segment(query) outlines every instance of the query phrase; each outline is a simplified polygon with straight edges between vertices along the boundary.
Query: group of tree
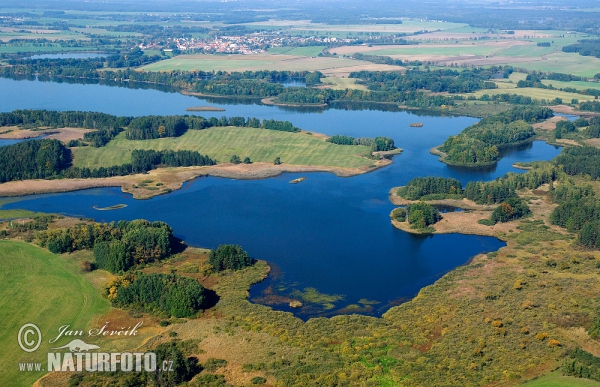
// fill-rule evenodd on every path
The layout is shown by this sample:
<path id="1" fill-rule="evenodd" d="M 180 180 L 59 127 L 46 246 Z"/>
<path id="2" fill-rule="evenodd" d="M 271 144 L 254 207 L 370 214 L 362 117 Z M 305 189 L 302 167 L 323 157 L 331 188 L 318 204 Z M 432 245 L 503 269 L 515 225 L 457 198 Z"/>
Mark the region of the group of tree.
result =
<path id="1" fill-rule="evenodd" d="M 350 136 L 338 135 L 334 135 L 325 140 L 328 142 L 339 145 L 360 145 L 372 147 L 371 148 L 372 151 L 388 151 L 396 149 L 393 139 L 386 137 L 364 138 L 355 138 Z"/>
<path id="2" fill-rule="evenodd" d="M 600 358 L 597 357 L 587 352 L 580 348 L 576 348 L 575 350 L 570 350 L 563 362 L 561 369 L 563 375 L 589 379 L 591 380 L 600 381 Z"/>
<path id="3" fill-rule="evenodd" d="M 443 161 L 448 163 L 469 166 L 488 165 L 496 163 L 500 158 L 500 150 L 533 139 L 535 132 L 530 124 L 552 117 L 553 113 L 550 108 L 534 107 L 524 107 L 520 106 L 500 113 L 489 116 L 464 130 L 458 135 L 449 137 L 439 149 L 446 154 Z"/>
<path id="4" fill-rule="evenodd" d="M 492 213 L 490 217 L 490 221 L 493 225 L 499 222 L 506 222 L 514 220 L 519 219 L 530 214 L 531 210 L 525 202 L 525 201 L 518 197 L 513 197 L 508 198 L 501 203 Z"/>
<path id="5" fill-rule="evenodd" d="M 171 254 L 174 243 L 172 228 L 163 222 L 149 222 L 145 220 L 135 220 L 133 221 L 121 221 L 117 223 L 81 224 L 66 228 L 57 228 L 39 232 L 36 236 L 40 245 L 57 254 L 71 252 L 79 250 L 89 250 L 93 249 L 96 267 L 115 273 L 124 272 L 137 265 L 147 263 L 166 258 Z"/>
<path id="6" fill-rule="evenodd" d="M 217 249 L 210 251 L 208 263 L 212 265 L 214 271 L 218 272 L 226 270 L 238 270 L 254 265 L 254 260 L 250 258 L 247 252 L 238 245 L 227 245 L 219 245 Z"/>
<path id="7" fill-rule="evenodd" d="M 576 132 L 577 130 L 576 125 L 572 122 L 568 120 L 563 120 L 556 123 L 556 128 L 555 126 L 554 134 L 555 138 L 559 139 L 563 137 L 564 135 L 569 133 Z"/>
<path id="8" fill-rule="evenodd" d="M 193 316 L 202 309 L 206 299 L 205 288 L 195 279 L 174 274 L 148 274 L 137 273 L 128 275 L 109 284 L 107 288 L 107 294 L 113 305 L 120 308 L 126 308 L 142 310 L 153 314 L 170 316 L 181 318 Z"/>
<path id="9" fill-rule="evenodd" d="M 579 109 L 584 111 L 599 112 L 600 112 L 600 102 L 596 101 L 584 101 L 586 102 L 581 102 L 579 105 Z"/>
<path id="10" fill-rule="evenodd" d="M 452 178 L 432 177 L 417 177 L 408 182 L 405 186 L 398 189 L 397 194 L 402 197 L 409 200 L 426 200 L 441 199 L 451 197 L 462 197 L 463 195 L 462 185 L 460 181 Z"/>
<path id="11" fill-rule="evenodd" d="M 416 203 L 408 204 L 405 209 L 406 213 L 405 217 L 407 222 L 412 226 L 410 227 L 417 229 L 422 230 L 426 229 L 437 222 L 442 219 L 442 217 L 438 209 L 424 202 L 420 202 Z M 402 218 L 402 215 L 399 216 Z"/>
<path id="12" fill-rule="evenodd" d="M 133 150 L 131 153 L 131 164 L 133 173 L 143 173 L 158 167 L 178 167 L 215 165 L 216 161 L 207 156 L 195 151 L 183 150 L 172 151 L 172 150 L 157 151 L 153 150 Z"/>
<path id="13" fill-rule="evenodd" d="M 188 382 L 203 370 L 203 366 L 198 363 L 198 359 L 194 355 L 197 350 L 197 341 L 193 340 L 189 340 L 183 341 L 178 339 L 158 344 L 158 345 L 150 351 L 156 354 L 156 362 L 157 366 L 155 371 L 149 372 L 144 370 L 140 372 L 125 372 L 120 370 L 111 372 L 89 372 L 73 373 L 69 379 L 68 387 L 84 387 L 92 385 L 140 387 L 144 386 L 163 387 L 172 387 L 181 385 Z M 168 364 L 170 367 L 162 367 L 163 364 Z"/>

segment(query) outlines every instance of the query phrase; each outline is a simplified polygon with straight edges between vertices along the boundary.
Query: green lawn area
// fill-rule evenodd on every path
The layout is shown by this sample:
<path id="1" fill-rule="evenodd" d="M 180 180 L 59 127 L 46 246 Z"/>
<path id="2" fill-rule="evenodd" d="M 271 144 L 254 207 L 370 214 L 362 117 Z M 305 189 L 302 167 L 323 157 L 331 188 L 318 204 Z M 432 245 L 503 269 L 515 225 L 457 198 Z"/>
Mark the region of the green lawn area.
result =
<path id="1" fill-rule="evenodd" d="M 560 371 L 555 371 L 531 381 L 525 383 L 520 386 L 527 387 L 600 387 L 600 383 L 592 380 L 587 379 L 564 376 L 563 377 Z"/>
<path id="2" fill-rule="evenodd" d="M 0 240 L 0 311 L 0 323 L 2 327 L 0 334 L 0 373 L 3 386 L 30 386 L 45 372 L 18 372 L 18 362 L 41 362 L 46 367 L 48 349 L 54 346 L 47 341 L 58 333 L 58 328 L 68 324 L 77 329 L 85 329 L 93 316 L 108 312 L 109 304 L 83 275 L 79 274 L 76 265 L 68 260 L 38 247 L 22 242 Z M 17 337 L 20 327 L 27 323 L 38 325 L 43 337 L 42 343 L 36 352 L 25 353 L 17 344 Z"/>
<path id="3" fill-rule="evenodd" d="M 355 168 L 372 165 L 373 161 L 364 157 L 358 157 L 357 154 L 367 154 L 371 148 L 364 146 L 346 146 L 331 144 L 318 137 L 304 133 L 293 133 L 251 128 L 223 127 L 216 127 L 203 130 L 190 130 L 182 137 L 150 140 L 127 140 L 123 132 L 104 147 L 99 148 L 87 147 L 75 149 L 74 165 L 81 167 L 95 167 L 117 165 L 129 162 L 131 151 L 135 149 L 174 150 L 191 150 L 206 154 L 220 162 L 229 162 L 232 155 L 237 155 L 241 158 L 250 157 L 253 162 L 272 162 L 276 157 L 280 157 L 283 163 L 299 165 L 313 165 Z"/>
<path id="4" fill-rule="evenodd" d="M 268 49 L 268 52 L 274 54 L 282 54 L 300 56 L 316 56 L 320 54 L 326 46 L 308 46 L 306 47 L 275 47 Z"/>

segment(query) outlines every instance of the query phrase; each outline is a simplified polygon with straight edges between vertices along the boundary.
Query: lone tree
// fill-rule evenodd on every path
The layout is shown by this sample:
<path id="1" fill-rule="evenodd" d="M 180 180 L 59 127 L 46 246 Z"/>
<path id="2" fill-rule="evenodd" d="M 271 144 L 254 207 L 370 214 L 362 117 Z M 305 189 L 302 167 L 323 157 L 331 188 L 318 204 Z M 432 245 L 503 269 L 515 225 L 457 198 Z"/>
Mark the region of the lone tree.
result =
<path id="1" fill-rule="evenodd" d="M 250 158 L 249 157 L 245 157 L 245 159 L 243 161 L 244 164 L 250 164 L 252 163 Z"/>
<path id="2" fill-rule="evenodd" d="M 241 159 L 237 155 L 233 155 L 230 160 L 231 163 L 235 164 L 239 164 L 241 163 Z"/>
<path id="3" fill-rule="evenodd" d="M 280 165 L 282 163 L 280 159 L 280 157 L 276 157 L 274 161 L 275 166 L 276 165 Z"/>

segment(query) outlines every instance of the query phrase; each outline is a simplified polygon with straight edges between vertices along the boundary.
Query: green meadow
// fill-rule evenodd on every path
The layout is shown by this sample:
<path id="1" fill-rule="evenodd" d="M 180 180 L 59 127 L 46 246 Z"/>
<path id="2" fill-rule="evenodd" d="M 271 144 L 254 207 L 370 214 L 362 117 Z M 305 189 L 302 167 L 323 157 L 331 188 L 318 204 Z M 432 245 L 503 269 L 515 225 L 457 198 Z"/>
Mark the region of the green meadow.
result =
<path id="1" fill-rule="evenodd" d="M 0 323 L 2 327 L 0 334 L 0 374 L 1 385 L 10 386 L 24 386 L 32 384 L 46 372 L 19 372 L 19 362 L 42 362 L 42 367 L 46 366 L 46 354 L 53 345 L 47 342 L 58 334 L 58 328 L 65 325 L 70 325 L 74 328 L 85 329 L 93 316 L 105 313 L 109 308 L 109 302 L 101 297 L 100 292 L 92 286 L 80 272 L 76 264 L 68 259 L 35 246 L 22 242 L 0 240 L 0 310 Z M 42 335 L 41 346 L 34 352 L 29 353 L 22 350 L 17 343 L 17 336 L 21 327 L 28 323 L 36 324 Z"/>
<path id="2" fill-rule="evenodd" d="M 284 164 L 325 166 L 354 168 L 372 165 L 373 161 L 365 157 L 357 156 L 369 153 L 370 148 L 365 146 L 343 146 L 325 142 L 323 138 L 303 133 L 294 133 L 252 128 L 224 127 L 216 127 L 203 130 L 190 130 L 181 137 L 149 140 L 127 140 L 123 132 L 104 147 L 99 148 L 87 147 L 75 149 L 75 166 L 92 168 L 123 164 L 131 161 L 131 151 L 135 149 L 156 150 L 188 150 L 197 151 L 221 162 L 229 162 L 233 154 L 243 159 L 248 156 L 254 162 L 272 162 L 278 156 Z"/>

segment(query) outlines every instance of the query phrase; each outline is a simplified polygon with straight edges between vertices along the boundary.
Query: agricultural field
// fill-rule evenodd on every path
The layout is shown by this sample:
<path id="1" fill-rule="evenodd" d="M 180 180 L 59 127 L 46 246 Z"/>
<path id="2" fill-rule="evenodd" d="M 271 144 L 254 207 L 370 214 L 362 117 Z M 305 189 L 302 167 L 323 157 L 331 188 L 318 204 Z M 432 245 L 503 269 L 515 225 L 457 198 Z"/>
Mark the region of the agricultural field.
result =
<path id="1" fill-rule="evenodd" d="M 4 385 L 30 385 L 45 372 L 18 372 L 18 363 L 29 361 L 45 361 L 45 354 L 52 345 L 44 341 L 36 353 L 28 354 L 23 352 L 16 344 L 14 335 L 23 324 L 35 322 L 41 332 L 56 332 L 59 327 L 68 324 L 84 329 L 93 317 L 108 312 L 109 304 L 79 271 L 79 267 L 73 262 L 35 246 L 22 242 L 0 240 L 0 306 L 4 312 L 0 318 L 3 328 L 0 334 L 0 342 L 7 344 L 0 346 L 0 358 L 11 361 L 3 362 L 1 372 Z"/>
<path id="2" fill-rule="evenodd" d="M 124 132 L 102 148 L 84 147 L 75 150 L 75 166 L 93 168 L 102 166 L 106 167 L 130 162 L 130 152 L 135 149 L 174 150 L 191 150 L 206 154 L 220 162 L 229 162 L 233 154 L 243 159 L 248 156 L 254 162 L 272 162 L 276 157 L 280 157 L 283 163 L 297 165 L 329 166 L 353 168 L 367 167 L 373 164 L 372 160 L 358 156 L 369 153 L 370 148 L 365 146 L 342 146 L 325 142 L 322 136 L 312 135 L 305 133 L 293 133 L 251 128 L 219 127 L 202 130 L 190 130 L 181 137 L 150 140 L 126 140 Z"/>
<path id="3" fill-rule="evenodd" d="M 353 71 L 367 70 L 376 71 L 388 71 L 401 70 L 399 66 L 382 65 L 345 58 L 313 57 L 285 55 L 258 54 L 256 55 L 180 55 L 171 59 L 150 64 L 140 69 L 147 71 L 170 71 L 177 70 L 188 71 L 192 70 L 215 71 L 250 71 L 267 70 L 290 71 L 320 71 L 327 75 L 347 75 Z"/>

